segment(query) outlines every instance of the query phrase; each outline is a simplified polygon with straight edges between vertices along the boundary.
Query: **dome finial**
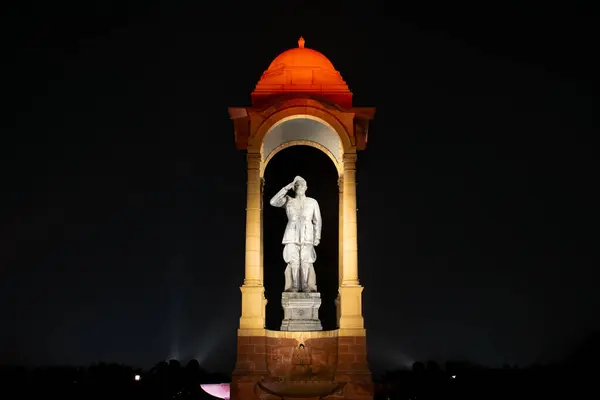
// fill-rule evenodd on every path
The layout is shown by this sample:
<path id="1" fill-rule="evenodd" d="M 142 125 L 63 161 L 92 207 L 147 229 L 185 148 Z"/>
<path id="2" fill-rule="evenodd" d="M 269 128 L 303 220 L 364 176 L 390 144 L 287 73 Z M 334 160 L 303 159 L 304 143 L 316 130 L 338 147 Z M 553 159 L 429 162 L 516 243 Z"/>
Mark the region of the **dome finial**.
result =
<path id="1" fill-rule="evenodd" d="M 304 38 L 301 36 L 298 41 L 298 47 L 300 48 L 304 48 L 305 42 Z"/>

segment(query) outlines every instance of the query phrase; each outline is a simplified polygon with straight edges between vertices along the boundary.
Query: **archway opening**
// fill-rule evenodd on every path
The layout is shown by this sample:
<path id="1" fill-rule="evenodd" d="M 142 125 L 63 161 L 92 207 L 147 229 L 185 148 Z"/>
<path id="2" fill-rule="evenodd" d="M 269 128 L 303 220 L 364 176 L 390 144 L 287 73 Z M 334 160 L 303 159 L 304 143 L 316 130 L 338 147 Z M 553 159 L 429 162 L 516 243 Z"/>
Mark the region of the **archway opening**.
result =
<path id="1" fill-rule="evenodd" d="M 316 249 L 317 259 L 314 265 L 317 278 L 318 290 L 321 294 L 322 303 L 319 312 L 320 319 L 324 330 L 336 329 L 336 313 L 334 301 L 338 292 L 339 210 L 338 172 L 331 159 L 323 152 L 315 148 L 307 146 L 293 146 L 279 151 L 270 161 L 265 171 L 263 210 L 263 249 L 264 283 L 266 295 L 268 302 L 266 310 L 266 328 L 279 331 L 283 317 L 283 310 L 281 304 L 281 294 L 284 288 L 284 272 L 286 265 L 282 257 L 283 247 L 281 242 L 287 221 L 285 209 L 270 206 L 269 201 L 278 191 L 293 180 L 295 176 L 299 175 L 306 179 L 308 185 L 307 196 L 315 199 L 319 202 L 323 223 L 321 242 Z M 294 195 L 292 190 L 289 195 Z"/>
<path id="2" fill-rule="evenodd" d="M 324 121 L 313 117 L 303 116 L 294 116 L 285 118 L 273 126 L 264 137 L 261 150 L 264 162 L 268 163 L 273 156 L 283 149 L 291 146 L 302 145 L 307 145 L 318 148 L 325 153 L 339 170 L 342 161 L 343 147 L 340 138 L 334 129 Z"/>

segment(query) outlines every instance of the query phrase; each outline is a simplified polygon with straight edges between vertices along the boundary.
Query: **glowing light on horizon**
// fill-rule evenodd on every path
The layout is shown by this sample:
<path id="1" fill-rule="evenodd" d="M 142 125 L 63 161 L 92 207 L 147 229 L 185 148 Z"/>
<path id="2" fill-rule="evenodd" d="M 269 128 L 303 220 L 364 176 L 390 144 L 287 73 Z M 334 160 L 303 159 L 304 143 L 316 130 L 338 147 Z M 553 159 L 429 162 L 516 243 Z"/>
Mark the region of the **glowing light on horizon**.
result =
<path id="1" fill-rule="evenodd" d="M 222 383 L 220 384 L 200 384 L 201 388 L 207 393 L 217 398 L 222 399 L 229 400 L 230 396 L 230 383 Z"/>

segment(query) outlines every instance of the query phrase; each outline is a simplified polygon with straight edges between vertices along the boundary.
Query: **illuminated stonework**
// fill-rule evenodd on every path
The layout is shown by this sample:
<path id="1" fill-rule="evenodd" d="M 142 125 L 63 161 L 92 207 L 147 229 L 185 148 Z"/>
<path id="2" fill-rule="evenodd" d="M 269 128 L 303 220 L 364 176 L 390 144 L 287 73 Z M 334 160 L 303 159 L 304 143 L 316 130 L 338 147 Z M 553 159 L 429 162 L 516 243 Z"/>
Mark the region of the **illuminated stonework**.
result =
<path id="1" fill-rule="evenodd" d="M 366 335 L 362 313 L 362 292 L 358 272 L 356 181 L 357 151 L 366 149 L 369 123 L 376 109 L 352 107 L 352 94 L 340 74 L 323 54 L 305 47 L 305 41 L 301 39 L 298 47 L 284 52 L 273 61 L 261 78 L 252 94 L 252 107 L 229 107 L 229 113 L 234 125 L 235 142 L 238 149 L 247 151 L 247 184 L 245 278 L 242 287 L 242 312 L 238 334 L 238 355 L 232 383 L 232 400 L 277 398 L 271 391 L 280 386 L 266 384 L 271 380 L 291 382 L 281 390 L 301 390 L 296 387 L 303 380 L 324 382 L 328 380 L 341 384 L 332 386 L 339 392 L 323 393 L 324 398 L 341 395 L 346 398 L 366 400 L 373 397 L 371 376 L 366 359 Z M 309 332 L 278 332 L 265 330 L 265 313 L 266 301 L 263 284 L 263 178 L 266 165 L 281 150 L 294 145 L 306 145 L 320 149 L 332 160 L 338 172 L 339 196 L 339 288 L 337 301 L 337 329 L 333 331 Z M 307 352 L 304 364 L 293 364 L 301 343 Z"/>
<path id="2" fill-rule="evenodd" d="M 307 95 L 319 95 L 331 103 L 344 107 L 351 107 L 352 101 L 352 95 L 346 83 L 330 61 L 321 52 L 305 47 L 305 41 L 300 37 L 297 48 L 293 48 L 283 52 L 273 60 L 269 67 L 263 74 L 252 94 L 252 103 L 256 105 L 263 104 L 271 101 L 270 97 L 291 93 L 301 93 Z"/>
<path id="3" fill-rule="evenodd" d="M 320 145 L 329 152 L 328 155 L 333 156 L 334 164 L 341 163 L 343 150 L 341 141 L 337 133 L 333 129 L 322 122 L 314 119 L 302 118 L 294 118 L 285 120 L 271 128 L 267 135 L 263 138 L 263 146 L 262 153 L 265 159 L 272 158 L 271 153 L 276 153 L 278 146 L 294 141 L 314 142 Z"/>

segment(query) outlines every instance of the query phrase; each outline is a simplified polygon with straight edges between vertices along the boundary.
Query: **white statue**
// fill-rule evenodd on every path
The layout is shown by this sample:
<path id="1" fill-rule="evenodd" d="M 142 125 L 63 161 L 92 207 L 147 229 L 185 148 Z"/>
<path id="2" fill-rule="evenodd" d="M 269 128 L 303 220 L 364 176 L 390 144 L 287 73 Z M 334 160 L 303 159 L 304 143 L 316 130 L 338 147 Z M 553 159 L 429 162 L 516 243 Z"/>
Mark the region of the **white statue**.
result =
<path id="1" fill-rule="evenodd" d="M 297 175 L 292 182 L 281 189 L 270 201 L 271 205 L 277 207 L 285 207 L 288 220 L 282 242 L 284 244 L 283 257 L 287 265 L 285 272 L 285 292 L 317 292 L 316 277 L 313 264 L 316 260 L 316 252 L 314 247 L 319 245 L 321 236 L 322 222 L 319 206 L 315 199 L 305 196 L 307 185 L 306 180 Z M 287 196 L 287 192 L 293 188 L 296 197 Z"/>

